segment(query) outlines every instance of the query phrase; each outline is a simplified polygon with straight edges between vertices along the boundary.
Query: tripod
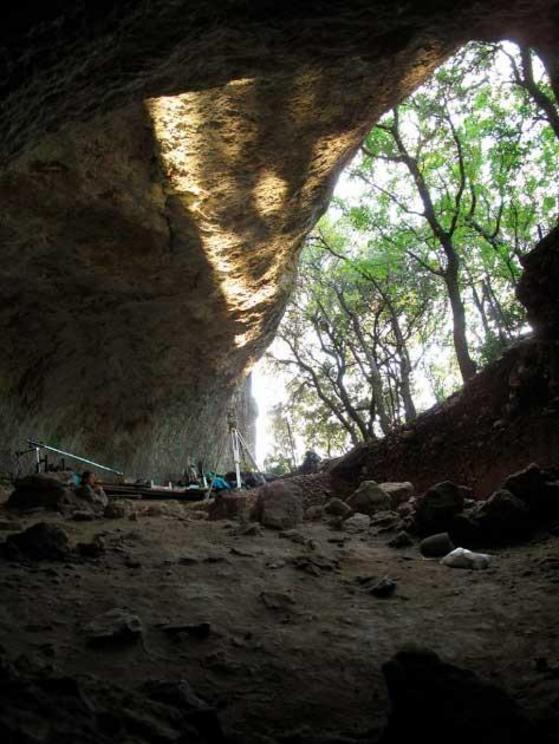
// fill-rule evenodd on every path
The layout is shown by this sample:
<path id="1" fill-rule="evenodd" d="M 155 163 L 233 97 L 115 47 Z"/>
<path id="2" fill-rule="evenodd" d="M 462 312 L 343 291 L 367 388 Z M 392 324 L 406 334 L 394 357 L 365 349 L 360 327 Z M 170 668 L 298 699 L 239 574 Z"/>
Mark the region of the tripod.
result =
<path id="1" fill-rule="evenodd" d="M 250 462 L 257 472 L 259 472 L 259 468 L 253 455 L 250 449 L 236 425 L 236 421 L 234 413 L 230 411 L 229 416 L 229 427 L 233 457 L 235 468 L 236 480 L 237 488 L 240 489 L 242 484 L 241 473 L 241 458 L 243 450 L 247 458 Z"/>

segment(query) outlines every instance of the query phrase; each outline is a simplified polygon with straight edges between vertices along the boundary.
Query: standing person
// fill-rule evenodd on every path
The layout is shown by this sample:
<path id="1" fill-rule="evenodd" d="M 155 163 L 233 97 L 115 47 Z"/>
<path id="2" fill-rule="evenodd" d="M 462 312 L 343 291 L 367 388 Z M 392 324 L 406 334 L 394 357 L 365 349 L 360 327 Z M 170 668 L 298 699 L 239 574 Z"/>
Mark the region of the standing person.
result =
<path id="1" fill-rule="evenodd" d="M 300 473 L 304 474 L 317 473 L 319 464 L 321 461 L 321 457 L 313 450 L 306 450 L 305 457 L 303 462 L 299 469 Z"/>

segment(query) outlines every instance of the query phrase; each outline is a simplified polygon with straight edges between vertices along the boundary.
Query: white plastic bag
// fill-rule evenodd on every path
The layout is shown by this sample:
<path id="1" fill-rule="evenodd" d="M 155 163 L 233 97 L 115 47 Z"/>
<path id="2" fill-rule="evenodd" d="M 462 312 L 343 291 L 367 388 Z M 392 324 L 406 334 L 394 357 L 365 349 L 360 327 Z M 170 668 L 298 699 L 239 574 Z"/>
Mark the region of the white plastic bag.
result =
<path id="1" fill-rule="evenodd" d="M 464 548 L 458 547 L 441 559 L 441 564 L 451 567 L 478 570 L 486 569 L 489 565 L 490 561 L 490 556 L 486 554 L 476 553 Z"/>

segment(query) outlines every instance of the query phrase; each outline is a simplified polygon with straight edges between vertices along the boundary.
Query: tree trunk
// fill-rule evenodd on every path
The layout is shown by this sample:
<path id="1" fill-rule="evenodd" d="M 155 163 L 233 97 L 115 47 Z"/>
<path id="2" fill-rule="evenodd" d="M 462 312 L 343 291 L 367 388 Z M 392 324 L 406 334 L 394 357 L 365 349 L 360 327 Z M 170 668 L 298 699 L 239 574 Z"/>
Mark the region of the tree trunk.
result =
<path id="1" fill-rule="evenodd" d="M 464 382 L 473 377 L 476 372 L 476 366 L 474 362 L 470 357 L 466 334 L 466 323 L 465 308 L 462 299 L 458 279 L 458 274 L 457 265 L 450 263 L 444 277 L 451 306 L 453 323 L 453 338 L 455 351 L 462 378 Z"/>

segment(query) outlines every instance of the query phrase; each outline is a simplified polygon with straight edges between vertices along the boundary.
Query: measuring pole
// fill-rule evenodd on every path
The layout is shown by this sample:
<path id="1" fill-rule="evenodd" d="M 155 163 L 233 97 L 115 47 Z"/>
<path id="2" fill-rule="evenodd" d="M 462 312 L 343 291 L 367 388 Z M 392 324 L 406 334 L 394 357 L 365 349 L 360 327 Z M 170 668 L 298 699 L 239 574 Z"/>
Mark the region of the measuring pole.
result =
<path id="1" fill-rule="evenodd" d="M 241 479 L 241 473 L 240 469 L 241 457 L 240 440 L 238 431 L 234 425 L 231 429 L 231 433 L 233 456 L 235 466 L 236 480 L 238 489 L 241 489 L 242 482 Z"/>

